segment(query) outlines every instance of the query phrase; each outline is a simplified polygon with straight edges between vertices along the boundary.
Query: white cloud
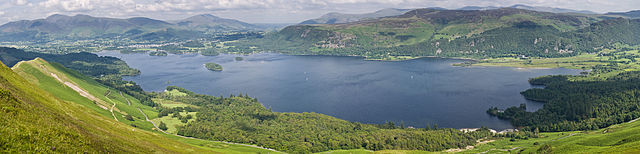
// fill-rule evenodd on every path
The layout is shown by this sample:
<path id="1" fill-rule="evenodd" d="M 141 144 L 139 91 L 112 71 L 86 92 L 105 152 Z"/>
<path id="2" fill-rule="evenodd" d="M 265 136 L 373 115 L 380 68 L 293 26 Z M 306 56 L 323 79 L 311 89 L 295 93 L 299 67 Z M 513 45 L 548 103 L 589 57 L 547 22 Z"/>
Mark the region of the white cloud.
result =
<path id="1" fill-rule="evenodd" d="M 15 0 L 15 4 L 18 5 L 27 5 L 28 3 L 28 1 L 26 0 Z"/>

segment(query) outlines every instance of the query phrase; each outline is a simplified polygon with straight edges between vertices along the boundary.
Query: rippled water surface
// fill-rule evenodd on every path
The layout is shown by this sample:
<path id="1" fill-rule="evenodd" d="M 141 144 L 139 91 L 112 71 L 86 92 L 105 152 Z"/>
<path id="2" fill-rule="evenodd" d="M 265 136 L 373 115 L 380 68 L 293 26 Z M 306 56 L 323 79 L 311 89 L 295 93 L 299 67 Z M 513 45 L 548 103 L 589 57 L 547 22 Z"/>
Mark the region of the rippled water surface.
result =
<path id="1" fill-rule="evenodd" d="M 134 77 L 125 77 L 125 80 L 135 81 L 148 91 L 162 91 L 166 86 L 175 85 L 200 93 L 218 96 L 223 95 L 246 93 L 257 98 L 265 106 L 280 112 L 317 112 L 348 120 L 369 123 L 382 123 L 387 121 L 402 122 L 409 126 L 422 127 L 428 124 L 436 124 L 440 127 L 462 128 L 488 126 L 495 129 L 511 128 L 509 122 L 488 116 L 485 111 L 494 105 L 502 108 L 525 103 L 530 111 L 542 107 L 542 103 L 526 101 L 519 93 L 531 87 L 527 82 L 528 78 L 553 74 L 578 74 L 580 70 L 560 69 L 523 69 L 503 67 L 457 67 L 450 65 L 463 60 L 428 58 L 397 62 L 367 61 L 357 57 L 313 56 L 292 56 L 277 54 L 256 54 L 243 57 L 243 61 L 234 61 L 238 55 L 223 55 L 212 57 L 197 55 L 171 55 L 164 57 L 149 56 L 145 54 L 123 54 L 106 50 L 99 55 L 118 57 L 126 61 L 130 66 L 141 70 L 142 74 Z M 203 63 L 214 62 L 223 66 L 224 72 L 214 72 L 204 68 Z"/>

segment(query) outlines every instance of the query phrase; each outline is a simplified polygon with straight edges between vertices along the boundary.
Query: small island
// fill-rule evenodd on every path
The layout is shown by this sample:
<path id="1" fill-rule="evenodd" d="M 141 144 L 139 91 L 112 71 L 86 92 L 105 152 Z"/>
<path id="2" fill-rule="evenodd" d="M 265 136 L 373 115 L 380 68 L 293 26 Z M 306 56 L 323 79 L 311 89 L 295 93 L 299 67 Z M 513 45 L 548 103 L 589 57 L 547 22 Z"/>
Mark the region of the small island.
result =
<path id="1" fill-rule="evenodd" d="M 235 57 L 235 61 L 240 61 L 244 60 L 243 57 Z"/>
<path id="2" fill-rule="evenodd" d="M 222 66 L 216 63 L 210 62 L 211 63 L 206 63 L 205 66 L 205 68 L 209 69 L 207 70 L 216 71 L 221 71 L 223 70 Z"/>
<path id="3" fill-rule="evenodd" d="M 166 56 L 169 54 L 167 52 L 161 51 L 153 51 L 148 54 L 151 56 Z"/>

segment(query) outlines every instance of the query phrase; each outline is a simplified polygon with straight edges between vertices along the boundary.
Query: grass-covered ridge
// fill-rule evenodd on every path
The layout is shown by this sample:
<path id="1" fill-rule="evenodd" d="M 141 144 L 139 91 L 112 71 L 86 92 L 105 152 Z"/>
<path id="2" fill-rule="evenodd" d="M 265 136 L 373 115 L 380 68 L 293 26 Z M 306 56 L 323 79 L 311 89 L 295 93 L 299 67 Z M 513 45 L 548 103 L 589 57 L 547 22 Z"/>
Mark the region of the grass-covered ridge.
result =
<path id="1" fill-rule="evenodd" d="M 127 94 L 113 88 L 105 86 L 88 77 L 55 63 L 51 64 L 42 59 L 38 58 L 34 60 L 21 62 L 14 66 L 13 70 L 19 74 L 37 85 L 41 88 L 50 92 L 59 98 L 68 101 L 84 105 L 106 116 L 112 117 L 122 122 L 149 130 L 153 127 L 150 123 L 146 122 L 143 114 L 137 109 L 141 110 L 151 117 L 148 118 L 154 118 L 157 113 L 153 108 L 142 104 L 136 99 Z M 134 120 L 124 120 L 127 115 L 133 116 Z"/>
<path id="2" fill-rule="evenodd" d="M 211 152 L 199 147 L 192 146 L 176 141 L 167 139 L 154 133 L 135 128 L 125 124 L 117 122 L 113 118 L 102 115 L 90 109 L 83 105 L 61 99 L 31 83 L 20 76 L 4 65 L 0 65 L 0 105 L 2 109 L 0 123 L 0 131 L 3 136 L 0 140 L 3 152 L 28 152 L 45 153 L 60 152 L 64 153 L 85 152 L 114 153 L 163 153 L 186 152 Z"/>
<path id="3" fill-rule="evenodd" d="M 54 100 L 44 101 L 52 103 L 59 102 L 52 107 L 61 107 L 72 106 L 73 110 L 65 108 L 65 112 L 46 117 L 58 118 L 39 125 L 55 126 L 57 121 L 63 123 L 70 122 L 79 123 L 88 130 L 80 130 L 90 133 L 90 136 L 79 134 L 79 139 L 61 138 L 66 140 L 81 141 L 54 145 L 59 150 L 63 150 L 67 152 L 79 152 L 84 151 L 88 152 L 143 153 L 151 153 L 155 152 L 164 153 L 242 153 L 250 152 L 263 153 L 274 152 L 265 149 L 225 143 L 185 138 L 164 134 L 157 131 L 152 131 L 155 127 L 147 121 L 141 111 L 151 119 L 155 118 L 158 114 L 156 109 L 142 104 L 135 98 L 110 87 L 103 85 L 88 77 L 71 70 L 65 68 L 59 64 L 49 63 L 42 59 L 37 59 L 29 61 L 21 62 L 12 69 L 17 73 L 9 71 L 2 74 L 14 73 L 14 78 L 8 81 L 25 81 L 21 84 L 29 85 L 31 89 L 37 90 L 38 95 L 47 96 Z M 6 147 L 10 150 L 29 150 L 20 145 L 28 145 L 24 138 L 18 139 L 10 135 L 7 141 L 14 147 Z M 56 140 L 58 135 L 45 134 L 39 137 L 26 137 L 26 139 L 49 140 Z M 31 121 L 25 118 L 27 124 L 17 123 L 24 126 L 19 130 L 37 130 Z M 90 146 L 83 151 L 84 142 L 81 137 L 86 137 L 87 142 L 100 142 L 93 150 Z M 19 116 L 11 121 L 6 121 L 7 125 L 2 124 L 2 129 L 9 130 L 13 129 L 11 124 L 20 121 Z M 100 107 L 100 103 L 114 103 L 105 108 Z M 74 129 L 59 129 L 55 130 L 65 130 L 73 134 Z M 81 89 L 85 91 L 83 96 L 77 89 Z M 35 118 L 39 118 L 38 114 L 30 113 Z M 40 142 L 34 142 L 34 145 L 39 144 L 48 145 Z M 20 98 L 30 97 L 21 94 Z M 110 112 L 113 106 L 113 114 Z M 107 143 L 111 146 L 103 146 Z M 126 118 L 130 115 L 132 119 Z M 20 132 L 14 135 L 21 135 Z M 66 150 L 60 148 L 69 148 Z"/>

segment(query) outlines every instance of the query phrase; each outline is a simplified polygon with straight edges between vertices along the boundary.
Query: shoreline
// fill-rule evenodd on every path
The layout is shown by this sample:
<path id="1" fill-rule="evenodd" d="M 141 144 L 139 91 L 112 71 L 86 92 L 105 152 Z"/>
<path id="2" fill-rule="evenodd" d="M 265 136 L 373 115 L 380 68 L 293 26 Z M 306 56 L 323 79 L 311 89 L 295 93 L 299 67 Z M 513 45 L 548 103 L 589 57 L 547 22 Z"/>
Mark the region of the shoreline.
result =
<path id="1" fill-rule="evenodd" d="M 240 53 L 219 53 L 221 54 L 234 55 L 245 56 L 255 54 L 277 54 L 291 56 L 322 56 L 345 57 L 353 57 L 362 58 L 362 60 L 367 61 L 393 62 L 397 62 L 415 60 L 425 58 L 434 58 L 445 59 L 458 60 L 471 61 L 471 63 L 463 62 L 450 64 L 453 66 L 460 67 L 508 67 L 517 69 L 521 70 L 532 69 L 549 69 L 562 68 L 569 69 L 582 70 L 584 69 L 566 67 L 556 66 L 548 67 L 536 65 L 532 66 L 519 66 L 505 65 L 500 63 L 484 62 L 480 62 L 487 59 L 479 59 L 464 57 L 452 57 L 430 56 L 416 56 L 418 57 L 409 56 L 399 59 L 390 60 L 382 59 L 369 59 L 368 57 L 359 55 L 327 55 L 305 54 L 292 54 L 277 52 L 258 52 L 254 53 L 248 53 L 244 54 Z M 186 53 L 178 54 L 168 53 L 175 55 L 202 55 L 198 53 Z M 99 52 L 120 52 L 117 50 L 103 50 Z M 504 63 L 506 64 L 510 64 L 521 65 L 516 63 Z M 125 54 L 138 54 L 136 53 L 122 53 Z"/>

